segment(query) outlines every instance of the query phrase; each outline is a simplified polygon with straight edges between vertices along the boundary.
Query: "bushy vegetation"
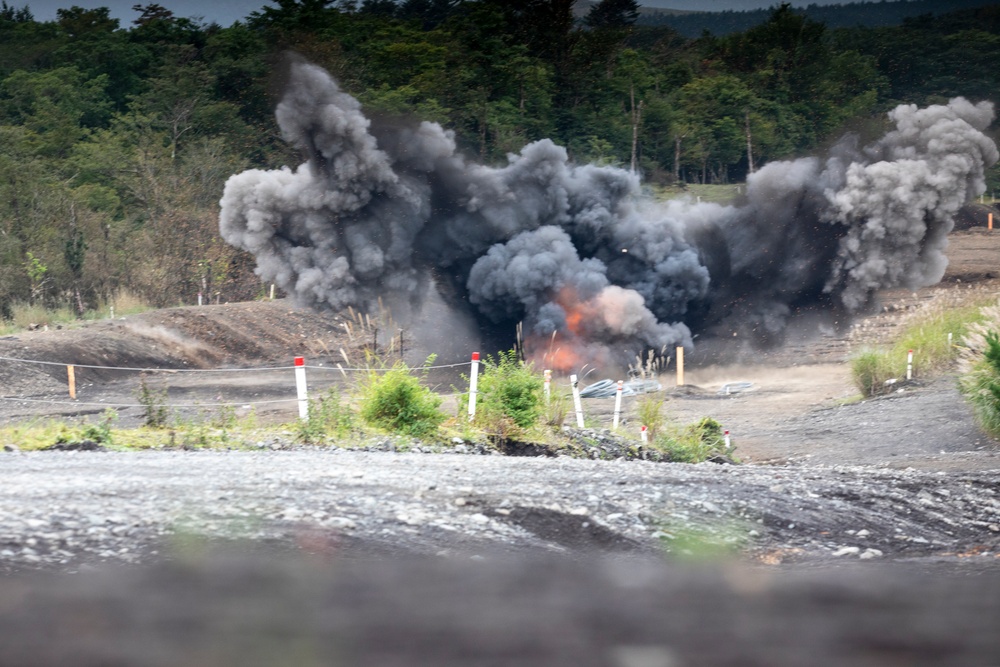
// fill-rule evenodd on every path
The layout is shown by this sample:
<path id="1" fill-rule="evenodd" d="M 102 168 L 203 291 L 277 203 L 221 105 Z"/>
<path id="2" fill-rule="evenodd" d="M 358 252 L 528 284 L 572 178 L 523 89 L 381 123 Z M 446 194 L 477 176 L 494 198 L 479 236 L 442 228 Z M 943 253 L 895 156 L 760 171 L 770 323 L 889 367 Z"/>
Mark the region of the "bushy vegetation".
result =
<path id="1" fill-rule="evenodd" d="M 962 339 L 959 347 L 960 363 L 959 388 L 972 407 L 974 417 L 979 426 L 992 437 L 1000 439 L 1000 332 L 1000 302 L 982 307 L 979 321 L 971 324 Z"/>
<path id="2" fill-rule="evenodd" d="M 913 369 L 914 377 L 930 377 L 953 365 L 959 355 L 957 344 L 963 338 L 973 325 L 983 318 L 979 304 L 959 307 L 937 306 L 932 309 L 917 312 L 904 326 L 896 341 L 882 348 L 866 348 L 851 358 L 851 372 L 854 383 L 863 396 L 869 397 L 891 392 L 895 386 L 890 380 L 900 380 L 906 377 L 908 353 L 912 349 L 914 356 Z"/>
<path id="3" fill-rule="evenodd" d="M 515 350 L 501 351 L 496 358 L 489 356 L 483 361 L 478 383 L 475 423 L 493 443 L 502 443 L 519 437 L 538 423 L 545 410 L 543 392 L 544 380 L 534 369 L 532 365 L 523 363 Z"/>
<path id="4" fill-rule="evenodd" d="M 705 417 L 689 425 L 671 425 L 658 434 L 652 444 L 667 455 L 672 462 L 697 463 L 716 457 L 724 457 L 730 460 L 732 453 L 725 447 L 724 431 L 721 424 L 713 418 Z"/>
<path id="5" fill-rule="evenodd" d="M 980 356 L 960 378 L 959 386 L 963 394 L 972 406 L 975 420 L 984 431 L 994 438 L 1000 438 L 1000 337 L 995 330 L 985 332 L 983 338 L 985 343 Z"/>
<path id="6" fill-rule="evenodd" d="M 358 394 L 360 416 L 367 424 L 393 432 L 420 438 L 433 436 L 447 416 L 439 409 L 442 399 L 420 381 L 404 363 L 396 362 L 392 367 L 369 371 L 360 384 Z"/>

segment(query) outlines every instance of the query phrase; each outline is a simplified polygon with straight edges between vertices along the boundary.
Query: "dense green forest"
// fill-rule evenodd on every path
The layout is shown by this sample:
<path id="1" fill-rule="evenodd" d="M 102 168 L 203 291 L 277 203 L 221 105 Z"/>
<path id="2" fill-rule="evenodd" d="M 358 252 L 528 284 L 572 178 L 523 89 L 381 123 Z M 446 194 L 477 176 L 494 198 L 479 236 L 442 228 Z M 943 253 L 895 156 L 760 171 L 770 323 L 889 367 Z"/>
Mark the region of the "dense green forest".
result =
<path id="1" fill-rule="evenodd" d="M 902 102 L 924 105 L 958 95 L 985 100 L 997 90 L 1000 55 L 1000 6 L 912 20 L 899 27 L 829 29 L 784 6 L 776 7 L 765 22 L 744 32 L 687 39 L 667 27 L 638 26 L 635 0 L 601 0 L 581 20 L 573 17 L 572 0 L 299 0 L 279 0 L 231 26 L 205 25 L 175 16 L 157 4 L 137 5 L 134 22 L 123 27 L 104 9 L 65 8 L 54 22 L 36 22 L 29 11 L 0 3 L 0 315 L 9 316 L 15 303 L 70 305 L 81 312 L 105 303 L 124 286 L 156 306 L 192 301 L 199 291 L 224 300 L 252 298 L 263 288 L 252 274 L 253 261 L 218 238 L 218 201 L 227 176 L 248 168 L 300 163 L 282 141 L 271 114 L 287 52 L 293 50 L 330 71 L 372 113 L 434 120 L 453 131 L 466 153 L 493 164 L 526 143 L 546 136 L 567 147 L 574 160 L 634 167 L 648 183 L 737 181 L 768 161 L 822 149 L 848 129 L 871 139 L 883 130 L 885 111 Z"/>

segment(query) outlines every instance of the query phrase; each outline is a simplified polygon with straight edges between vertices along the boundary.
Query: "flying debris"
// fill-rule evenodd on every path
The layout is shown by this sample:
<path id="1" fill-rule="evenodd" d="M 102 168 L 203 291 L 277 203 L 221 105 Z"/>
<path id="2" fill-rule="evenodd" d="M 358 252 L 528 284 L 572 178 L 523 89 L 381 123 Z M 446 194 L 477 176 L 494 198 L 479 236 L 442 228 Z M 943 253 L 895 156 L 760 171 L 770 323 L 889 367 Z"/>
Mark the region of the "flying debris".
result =
<path id="1" fill-rule="evenodd" d="M 220 230 L 224 240 L 257 256 L 257 274 L 311 307 L 372 309 L 380 296 L 403 325 L 418 323 L 429 301 L 443 302 L 456 319 L 472 319 L 484 335 L 509 332 L 524 321 L 525 350 L 551 368 L 624 364 L 645 350 L 692 346 L 692 334 L 764 345 L 778 343 L 793 323 L 819 318 L 843 323 L 870 305 L 876 290 L 894 287 L 915 288 L 937 282 L 944 273 L 946 237 L 958 208 L 985 190 L 984 171 L 998 159 L 997 147 L 983 132 L 993 119 L 993 105 L 957 99 L 923 109 L 904 105 L 889 113 L 895 129 L 869 147 L 848 136 L 826 156 L 770 163 L 748 178 L 746 200 L 732 206 L 686 201 L 654 202 L 642 199 L 636 176 L 618 168 L 570 164 L 565 149 L 546 139 L 529 144 L 500 167 L 475 164 L 457 152 L 453 134 L 434 123 L 395 122 L 367 115 L 323 68 L 295 60 L 276 115 L 284 139 L 302 151 L 307 161 L 294 169 L 250 170 L 229 178 L 221 202 Z M 450 324 L 439 312 L 434 316 L 436 336 Z"/>

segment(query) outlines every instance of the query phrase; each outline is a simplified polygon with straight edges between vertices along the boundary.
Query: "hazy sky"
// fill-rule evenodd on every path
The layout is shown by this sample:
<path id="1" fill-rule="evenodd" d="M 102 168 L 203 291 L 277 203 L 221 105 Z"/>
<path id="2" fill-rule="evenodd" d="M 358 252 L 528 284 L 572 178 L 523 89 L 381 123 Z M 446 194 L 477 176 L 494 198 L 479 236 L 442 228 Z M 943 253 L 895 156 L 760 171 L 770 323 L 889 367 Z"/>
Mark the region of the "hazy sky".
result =
<path id="1" fill-rule="evenodd" d="M 56 9 L 77 6 L 86 8 L 109 7 L 113 17 L 119 19 L 122 27 L 128 27 L 139 14 L 131 9 L 136 4 L 146 5 L 154 1 L 170 10 L 178 17 L 197 17 L 226 26 L 244 18 L 251 12 L 267 5 L 275 6 L 265 0 L 6 0 L 7 4 L 18 8 L 28 5 L 36 20 L 45 21 L 56 19 Z M 739 10 L 765 8 L 778 4 L 780 0 L 639 0 L 642 5 L 690 10 Z M 790 3 L 795 6 L 806 6 L 810 4 L 833 4 L 844 3 L 851 0 L 794 0 Z"/>

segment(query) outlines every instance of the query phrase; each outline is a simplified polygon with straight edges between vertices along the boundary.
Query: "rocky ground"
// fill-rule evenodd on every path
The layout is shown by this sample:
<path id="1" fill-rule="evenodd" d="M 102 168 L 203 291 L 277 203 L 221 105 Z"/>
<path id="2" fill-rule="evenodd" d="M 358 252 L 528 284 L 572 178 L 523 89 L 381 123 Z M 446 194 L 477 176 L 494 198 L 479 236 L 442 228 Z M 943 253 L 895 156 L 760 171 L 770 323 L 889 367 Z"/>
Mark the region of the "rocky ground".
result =
<path id="1" fill-rule="evenodd" d="M 0 665 L 97 667 L 107 665 L 501 665 L 651 667 L 710 665 L 993 665 L 1000 657 L 999 614 L 1000 486 L 994 473 L 937 473 L 864 467 L 693 465 L 445 454 L 331 451 L 195 452 L 42 452 L 5 457 L 0 536 L 6 568 L 18 563 L 21 574 L 0 579 Z M 22 572 L 25 566 L 76 572 L 73 576 Z M 109 560 L 144 565 L 108 567 Z"/>

